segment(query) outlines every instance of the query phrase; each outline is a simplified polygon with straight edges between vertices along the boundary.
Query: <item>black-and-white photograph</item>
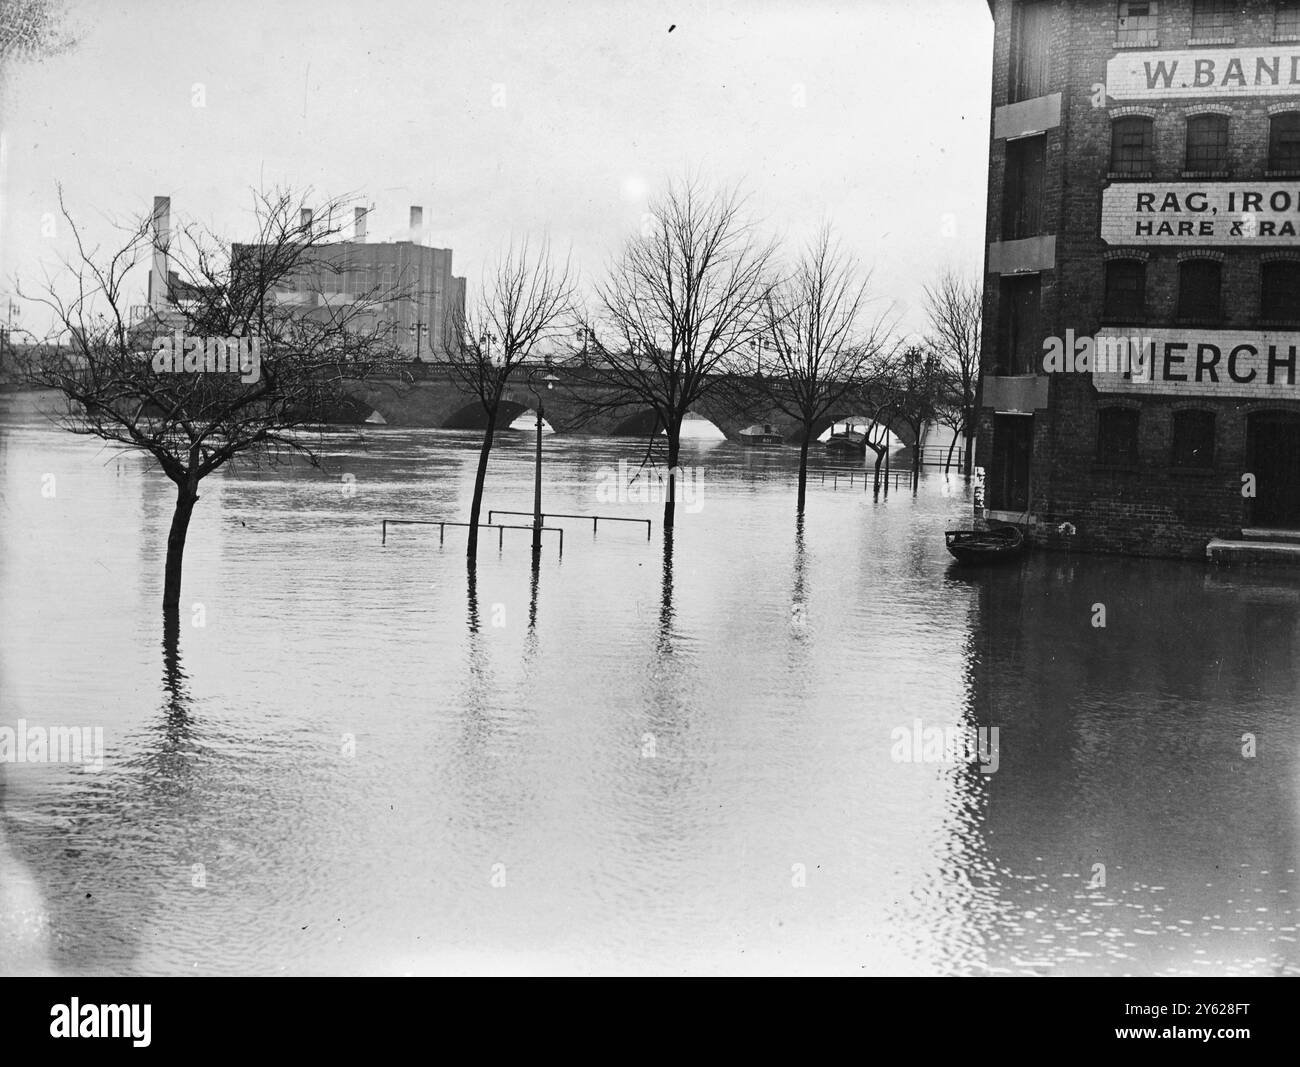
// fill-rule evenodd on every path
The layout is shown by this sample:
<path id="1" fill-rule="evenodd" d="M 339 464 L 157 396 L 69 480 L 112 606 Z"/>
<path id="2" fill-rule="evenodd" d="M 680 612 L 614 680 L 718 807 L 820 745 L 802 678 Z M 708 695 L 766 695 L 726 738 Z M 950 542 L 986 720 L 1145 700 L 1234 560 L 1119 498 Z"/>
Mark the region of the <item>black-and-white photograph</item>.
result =
<path id="1" fill-rule="evenodd" d="M 571 0 L 380 0 L 368 6 L 334 0 L 0 0 L 0 976 L 121 980 L 182 977 L 800 976 L 1215 979 L 1300 975 L 1300 3 L 1295 0 Z M 1236 998 L 1212 1015 L 1129 998 L 1131 1035 L 1242 1042 L 1253 1022 Z M 149 1015 L 102 1008 L 68 983 L 42 1026 L 52 1038 L 148 1040 Z"/>

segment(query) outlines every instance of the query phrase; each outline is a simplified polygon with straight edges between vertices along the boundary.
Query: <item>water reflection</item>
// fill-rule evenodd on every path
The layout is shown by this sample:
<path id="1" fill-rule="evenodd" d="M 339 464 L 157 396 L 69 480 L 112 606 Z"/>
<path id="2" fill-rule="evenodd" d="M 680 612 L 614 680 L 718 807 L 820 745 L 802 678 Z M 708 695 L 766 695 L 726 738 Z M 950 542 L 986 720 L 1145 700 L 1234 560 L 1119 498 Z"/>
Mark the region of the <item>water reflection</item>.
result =
<path id="1" fill-rule="evenodd" d="M 180 617 L 157 620 L 168 488 L 133 458 L 107 473 L 97 449 L 4 411 L 0 397 L 0 716 L 103 725 L 109 759 L 99 776 L 68 765 L 0 765 L 0 967 L 80 973 L 680 973 L 1296 973 L 1297 728 L 1300 596 L 1290 582 L 1208 571 L 1198 564 L 1046 555 L 976 572 L 950 566 L 941 532 L 966 519 L 968 487 L 928 472 L 915 495 L 810 484 L 806 516 L 795 517 L 793 459 L 719 444 L 681 459 L 706 470 L 704 507 L 664 536 L 656 503 L 613 505 L 656 523 L 652 540 L 632 524 L 571 525 L 566 557 L 532 555 L 528 540 L 484 541 L 471 567 L 455 534 L 408 526 L 380 547 L 380 519 L 464 516 L 476 457 L 474 435 L 386 430 L 336 442 L 328 475 L 304 469 L 231 472 L 212 481 L 195 516 Z M 635 443 L 556 437 L 548 439 L 546 500 L 558 511 L 596 512 L 600 471 L 639 454 Z M 973 759 L 897 760 L 892 736 L 915 724 L 999 730 L 999 765 L 990 774 Z M 524 439 L 494 454 L 487 506 L 527 510 L 534 456 Z M 59 474 L 59 499 L 40 497 L 41 474 Z M 355 473 L 356 494 L 339 493 L 338 472 Z"/>

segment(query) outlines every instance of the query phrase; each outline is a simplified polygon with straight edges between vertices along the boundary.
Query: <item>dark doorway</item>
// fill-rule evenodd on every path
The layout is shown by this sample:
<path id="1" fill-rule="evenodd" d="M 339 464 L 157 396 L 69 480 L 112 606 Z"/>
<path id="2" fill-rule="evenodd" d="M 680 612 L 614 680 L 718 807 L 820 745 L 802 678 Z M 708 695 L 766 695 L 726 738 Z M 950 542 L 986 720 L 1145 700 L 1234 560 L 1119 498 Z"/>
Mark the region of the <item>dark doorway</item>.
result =
<path id="1" fill-rule="evenodd" d="M 1250 521 L 1253 526 L 1300 528 L 1300 414 L 1289 412 L 1263 412 L 1250 415 L 1248 423 L 1249 472 L 1255 475 L 1255 497 L 1250 508 Z"/>
<path id="2" fill-rule="evenodd" d="M 993 460 L 986 506 L 992 510 L 1022 512 L 1029 508 L 1030 459 L 1032 455 L 1033 417 L 1029 415 L 1009 415 L 997 414 L 994 421 Z"/>

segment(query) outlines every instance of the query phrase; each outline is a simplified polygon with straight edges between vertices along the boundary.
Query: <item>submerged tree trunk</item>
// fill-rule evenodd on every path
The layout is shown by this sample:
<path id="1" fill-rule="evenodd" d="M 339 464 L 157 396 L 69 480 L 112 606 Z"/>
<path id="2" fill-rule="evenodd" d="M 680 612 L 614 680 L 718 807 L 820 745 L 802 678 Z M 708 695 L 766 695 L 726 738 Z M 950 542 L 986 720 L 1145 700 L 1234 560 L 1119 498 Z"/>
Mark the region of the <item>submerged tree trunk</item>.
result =
<path id="1" fill-rule="evenodd" d="M 798 479 L 797 504 L 797 514 L 802 515 L 805 509 L 808 456 L 811 437 L 811 424 L 805 424 L 801 446 Z"/>
<path id="2" fill-rule="evenodd" d="M 467 558 L 473 561 L 476 557 L 479 522 L 488 461 L 494 438 L 498 404 L 494 403 L 488 413 L 488 422 L 484 435 L 477 467 L 470 513 L 467 546 Z"/>
<path id="3" fill-rule="evenodd" d="M 955 431 L 947 453 L 944 471 L 945 475 L 950 471 L 952 463 L 952 457 L 959 439 L 959 434 Z"/>
<path id="4" fill-rule="evenodd" d="M 181 587 L 183 560 L 188 528 L 194 507 L 199 498 L 197 492 L 197 482 L 189 479 L 178 485 L 177 498 L 167 542 L 163 606 L 165 614 L 178 612 Z"/>
<path id="5" fill-rule="evenodd" d="M 680 432 L 681 420 L 677 419 L 668 428 L 668 472 L 667 491 L 664 507 L 663 525 L 666 532 L 671 531 L 674 526 L 677 469 L 680 450 Z"/>

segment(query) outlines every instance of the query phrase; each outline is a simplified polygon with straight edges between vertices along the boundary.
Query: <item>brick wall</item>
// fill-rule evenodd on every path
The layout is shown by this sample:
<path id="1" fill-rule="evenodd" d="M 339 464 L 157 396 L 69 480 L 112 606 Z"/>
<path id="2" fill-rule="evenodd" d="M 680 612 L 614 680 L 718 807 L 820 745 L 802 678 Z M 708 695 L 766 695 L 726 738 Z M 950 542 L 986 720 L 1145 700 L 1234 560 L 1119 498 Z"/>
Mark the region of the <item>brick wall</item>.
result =
<path id="1" fill-rule="evenodd" d="M 1189 330 L 1176 319 L 1179 258 L 1203 248 L 1222 261 L 1222 319 L 1215 328 L 1247 333 L 1267 328 L 1259 319 L 1260 259 L 1289 245 L 1286 241 L 1241 246 L 1140 243 L 1112 246 L 1101 239 L 1103 189 L 1109 182 L 1111 117 L 1136 107 L 1155 118 L 1154 171 L 1141 187 L 1199 181 L 1184 175 L 1186 116 L 1211 109 L 1229 115 L 1229 168 L 1226 182 L 1259 183 L 1265 176 L 1269 107 L 1300 105 L 1300 86 L 1265 96 L 1214 92 L 1212 97 L 1107 101 L 1098 108 L 1095 86 L 1107 79 L 1107 64 L 1117 55 L 1152 58 L 1171 52 L 1222 53 L 1225 49 L 1273 44 L 1273 0 L 1242 0 L 1232 43 L 1189 48 L 1192 3 L 1161 0 L 1157 48 L 1116 48 L 1116 4 L 1111 0 L 1044 0 L 1055 12 L 1049 92 L 1062 92 L 1061 126 L 1046 133 L 1044 230 L 1056 235 L 1056 269 L 1041 274 L 1041 318 L 1045 336 L 1094 335 L 1103 330 L 1104 256 L 1131 247 L 1146 257 L 1146 318 L 1136 331 Z M 1031 494 L 1035 540 L 1051 547 L 1199 557 L 1210 537 L 1236 534 L 1248 520 L 1248 501 L 1241 496 L 1242 476 L 1248 469 L 1247 416 L 1258 410 L 1300 410 L 1300 390 L 1278 389 L 1271 398 L 1196 394 L 1174 389 L 1099 395 L 1088 375 L 1052 375 L 1048 411 L 1036 412 Z M 1109 470 L 1096 464 L 1098 408 L 1115 402 L 1139 407 L 1139 464 L 1135 470 Z M 1186 406 L 1216 413 L 1215 467 L 1205 472 L 1171 468 L 1172 413 Z M 1013 2 L 996 3 L 992 101 L 994 108 L 1008 103 Z M 993 140 L 990 156 L 987 232 L 991 241 L 1000 240 L 1005 142 Z M 991 374 L 998 340 L 998 275 L 986 275 L 983 366 Z M 976 433 L 976 464 L 991 464 L 993 412 L 982 410 Z M 1072 538 L 1056 532 L 1067 521 L 1076 529 Z M 1300 177 L 1286 182 L 1300 198 Z M 1288 339 L 1274 327 L 1274 342 Z M 1300 346 L 1300 330 L 1288 338 Z"/>

